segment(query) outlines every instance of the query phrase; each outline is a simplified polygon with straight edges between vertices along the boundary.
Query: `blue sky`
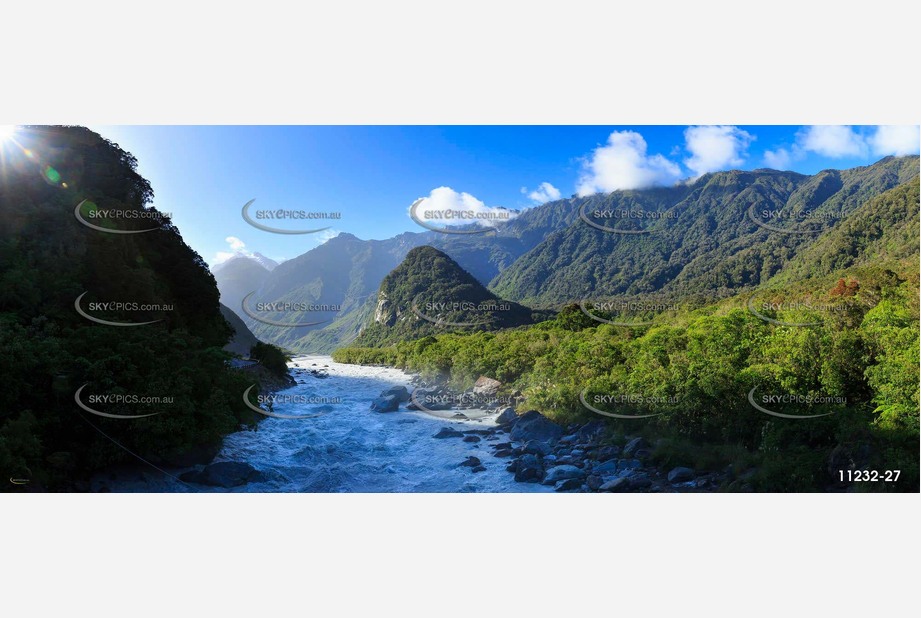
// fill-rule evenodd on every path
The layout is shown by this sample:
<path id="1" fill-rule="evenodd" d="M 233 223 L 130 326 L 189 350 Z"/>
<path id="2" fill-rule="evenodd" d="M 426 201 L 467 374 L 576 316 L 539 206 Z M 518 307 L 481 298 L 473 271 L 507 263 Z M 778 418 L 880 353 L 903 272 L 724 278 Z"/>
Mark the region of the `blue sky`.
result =
<path id="1" fill-rule="evenodd" d="M 408 216 L 408 207 L 418 198 L 428 198 L 430 205 L 466 204 L 485 211 L 493 207 L 520 209 L 560 196 L 673 183 L 711 171 L 771 167 L 811 174 L 826 168 L 847 168 L 871 163 L 889 154 L 918 154 L 918 127 L 682 126 L 375 126 L 90 126 L 137 157 L 140 173 L 153 183 L 156 208 L 171 213 L 185 240 L 212 265 L 236 252 L 258 252 L 275 259 L 290 259 L 324 242 L 331 233 L 347 231 L 361 238 L 383 239 L 407 231 L 425 231 Z M 304 235 L 281 235 L 256 229 L 241 218 L 241 207 L 254 198 L 252 209 L 280 209 L 342 213 L 340 221 L 263 223 L 288 230 L 333 226 L 332 232 Z"/>

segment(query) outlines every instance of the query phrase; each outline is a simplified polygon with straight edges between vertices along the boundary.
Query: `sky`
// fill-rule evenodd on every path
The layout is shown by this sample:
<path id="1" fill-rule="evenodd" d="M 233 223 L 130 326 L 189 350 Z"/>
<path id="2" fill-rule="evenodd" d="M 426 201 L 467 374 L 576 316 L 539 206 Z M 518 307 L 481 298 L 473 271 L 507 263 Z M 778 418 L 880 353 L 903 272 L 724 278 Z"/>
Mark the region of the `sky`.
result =
<path id="1" fill-rule="evenodd" d="M 459 208 L 477 212 L 529 208 L 550 200 L 600 192 L 675 184 L 717 170 L 771 168 L 812 174 L 827 168 L 841 169 L 870 164 L 887 155 L 919 154 L 919 127 L 813 126 L 89 126 L 138 158 L 138 171 L 151 182 L 155 192 L 154 207 L 171 214 L 185 241 L 212 266 L 236 254 L 258 252 L 278 261 L 294 258 L 343 231 L 364 239 L 385 239 L 406 231 L 426 231 L 408 215 L 410 206 L 421 197 L 426 211 Z M 265 213 L 279 210 L 340 214 L 340 220 L 260 220 Z M 240 211 L 250 200 L 249 219 L 268 227 L 290 230 L 332 228 L 312 234 L 280 234 L 262 230 L 245 221 Z"/>

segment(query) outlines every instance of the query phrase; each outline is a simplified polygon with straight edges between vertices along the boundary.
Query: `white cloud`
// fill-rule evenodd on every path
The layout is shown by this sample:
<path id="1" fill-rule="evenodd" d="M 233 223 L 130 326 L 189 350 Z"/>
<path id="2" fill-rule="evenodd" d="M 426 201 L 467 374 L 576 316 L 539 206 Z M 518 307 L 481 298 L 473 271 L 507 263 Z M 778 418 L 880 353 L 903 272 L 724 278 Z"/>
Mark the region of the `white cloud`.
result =
<path id="1" fill-rule="evenodd" d="M 224 239 L 231 251 L 217 251 L 211 265 L 216 265 L 226 261 L 233 257 L 242 255 L 247 256 L 251 256 L 252 252 L 245 249 L 246 245 L 241 239 L 233 236 L 229 236 Z"/>
<path id="2" fill-rule="evenodd" d="M 215 257 L 212 261 L 212 266 L 222 263 L 237 255 L 232 252 L 224 252 L 220 251 L 215 253 Z"/>
<path id="3" fill-rule="evenodd" d="M 748 146 L 756 138 L 745 131 L 734 126 L 694 126 L 686 129 L 684 133 L 687 151 L 691 153 L 691 157 L 685 159 L 685 165 L 699 176 L 709 172 L 720 171 L 743 165 Z"/>
<path id="4" fill-rule="evenodd" d="M 541 204 L 552 201 L 559 200 L 561 196 L 560 191 L 549 182 L 542 182 L 535 190 L 530 192 L 523 186 L 521 192 L 525 194 L 537 204 Z"/>
<path id="5" fill-rule="evenodd" d="M 647 144 L 639 133 L 632 131 L 614 131 L 609 137 L 607 144 L 596 148 L 589 159 L 583 163 L 583 170 L 577 185 L 577 193 L 582 196 L 598 192 L 610 192 L 615 190 L 644 188 L 652 186 L 672 184 L 681 178 L 681 170 L 678 165 L 659 154 L 647 156 Z"/>
<path id="6" fill-rule="evenodd" d="M 789 170 L 791 164 L 794 159 L 794 156 L 788 149 L 781 147 L 774 150 L 766 150 L 764 153 L 764 163 L 768 168 L 780 170 Z"/>
<path id="7" fill-rule="evenodd" d="M 885 125 L 878 127 L 875 133 L 869 137 L 868 142 L 874 154 L 878 156 L 894 155 L 898 156 L 914 154 L 918 154 L 921 143 L 918 126 L 905 126 Z"/>
<path id="8" fill-rule="evenodd" d="M 797 133 L 797 143 L 803 150 L 834 158 L 864 156 L 867 150 L 866 144 L 862 136 L 848 126 L 836 125 L 813 125 L 805 128 Z"/>
<path id="9" fill-rule="evenodd" d="M 500 222 L 505 222 L 514 218 L 518 213 L 514 211 L 500 207 L 490 207 L 472 195 L 464 192 L 458 192 L 449 187 L 443 186 L 432 190 L 428 196 L 424 197 L 417 207 L 416 214 L 420 220 L 438 227 L 465 225 L 476 223 L 490 225 Z"/>

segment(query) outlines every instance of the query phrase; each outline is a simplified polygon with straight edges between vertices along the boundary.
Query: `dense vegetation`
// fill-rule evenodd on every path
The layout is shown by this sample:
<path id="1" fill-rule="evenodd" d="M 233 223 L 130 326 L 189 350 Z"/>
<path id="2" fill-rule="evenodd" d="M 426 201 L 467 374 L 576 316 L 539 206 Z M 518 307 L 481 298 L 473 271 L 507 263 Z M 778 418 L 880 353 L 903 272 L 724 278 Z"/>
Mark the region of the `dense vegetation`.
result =
<path id="1" fill-rule="evenodd" d="M 360 335 L 355 344 L 361 346 L 377 346 L 438 333 L 453 331 L 492 330 L 530 324 L 532 320 L 531 310 L 516 303 L 504 301 L 490 292 L 471 275 L 465 271 L 452 259 L 437 249 L 425 246 L 412 249 L 400 265 L 385 277 L 380 287 L 374 319 Z"/>
<path id="2" fill-rule="evenodd" d="M 149 183 L 136 173 L 136 160 L 116 145 L 81 127 L 21 129 L 13 142 L 4 143 L 0 181 L 0 284 L 5 292 L 0 299 L 0 466 L 4 489 L 12 488 L 5 478 L 27 479 L 30 488 L 74 489 L 72 482 L 105 465 L 131 459 L 125 448 L 153 461 L 164 461 L 219 442 L 221 436 L 254 419 L 240 395 L 253 381 L 225 367 L 228 354 L 221 350 L 232 331 L 220 314 L 217 288 L 203 260 L 185 244 L 169 220 L 147 205 L 154 195 Z M 110 234 L 91 229 L 76 221 L 74 208 L 85 199 L 81 214 L 97 226 L 116 229 L 160 229 L 138 234 Z M 144 326 L 122 327 L 95 323 L 78 314 L 73 303 L 85 292 L 80 307 L 93 317 L 116 322 L 158 321 Z M 81 401 L 98 412 L 121 415 L 157 415 L 133 419 L 113 419 L 92 414 L 76 406 L 75 393 L 82 386 Z M 141 310 L 90 307 L 91 302 L 115 302 L 159 305 L 159 309 Z M 145 218 L 118 217 L 88 218 L 93 210 L 119 209 L 144 214 Z M 123 395 L 122 403 L 90 403 L 93 395 Z M 159 403 L 132 401 L 133 397 L 160 397 Z"/>
<path id="3" fill-rule="evenodd" d="M 525 396 L 524 409 L 537 409 L 564 422 L 599 417 L 579 400 L 611 402 L 602 396 L 631 397 L 629 401 L 593 404 L 603 411 L 652 417 L 609 420 L 613 432 L 645 434 L 657 442 L 655 457 L 664 464 L 716 468 L 732 463 L 737 467 L 755 466 L 754 488 L 767 491 L 820 490 L 838 486 L 838 469 L 901 470 L 899 483 L 867 483 L 859 486 L 865 490 L 918 491 L 919 436 L 918 177 L 852 207 L 846 219 L 819 235 L 800 255 L 789 255 L 771 277 L 756 278 L 762 285 L 718 301 L 659 313 L 649 324 L 622 326 L 598 322 L 572 303 L 553 320 L 525 328 L 465 334 L 438 334 L 387 346 L 345 348 L 334 353 L 336 361 L 400 366 L 466 389 L 480 374 L 496 378 Z M 757 410 L 748 400 L 753 388 L 756 402 L 774 412 L 796 416 L 826 414 L 812 419 L 780 418 Z M 764 402 L 763 396 L 811 397 L 813 401 Z M 786 256 L 779 244 L 773 251 Z"/>
<path id="4" fill-rule="evenodd" d="M 813 176 L 769 170 L 719 172 L 706 175 L 691 184 L 653 190 L 625 191 L 573 200 L 574 212 L 584 207 L 589 221 L 616 230 L 648 230 L 645 234 L 620 234 L 598 229 L 579 219 L 552 233 L 493 280 L 489 288 L 500 296 L 538 307 L 554 307 L 580 299 L 656 293 L 680 298 L 694 294 L 705 294 L 715 300 L 745 288 L 760 285 L 784 269 L 785 265 L 868 201 L 918 176 L 918 156 L 884 159 L 874 165 L 846 170 L 827 170 Z M 615 214 L 595 219 L 592 212 Z M 767 226 L 796 233 L 778 233 Z"/>

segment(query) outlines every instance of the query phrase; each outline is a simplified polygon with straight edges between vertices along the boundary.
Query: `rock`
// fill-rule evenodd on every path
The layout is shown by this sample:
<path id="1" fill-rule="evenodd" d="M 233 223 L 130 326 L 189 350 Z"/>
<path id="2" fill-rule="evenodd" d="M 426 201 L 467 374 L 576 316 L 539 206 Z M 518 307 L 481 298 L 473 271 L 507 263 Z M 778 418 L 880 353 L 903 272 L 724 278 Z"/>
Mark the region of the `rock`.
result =
<path id="1" fill-rule="evenodd" d="M 405 386 L 394 386 L 382 392 L 380 397 L 396 397 L 400 403 L 405 402 L 410 400 L 410 394 Z"/>
<path id="2" fill-rule="evenodd" d="M 481 461 L 476 457 L 470 456 L 465 459 L 459 466 L 468 467 L 474 468 L 481 465 Z"/>
<path id="3" fill-rule="evenodd" d="M 513 441 L 517 441 L 526 442 L 532 440 L 536 440 L 553 443 L 559 440 L 563 433 L 563 428 L 557 424 L 536 411 L 529 411 L 518 418 L 518 420 L 511 429 L 510 438 Z"/>
<path id="4" fill-rule="evenodd" d="M 604 446 L 597 449 L 592 453 L 592 458 L 603 462 L 620 456 L 621 450 L 617 445 L 610 445 L 608 446 Z"/>
<path id="5" fill-rule="evenodd" d="M 551 450 L 549 446 L 546 443 L 535 440 L 531 440 L 524 445 L 523 452 L 536 455 L 545 456 L 550 454 Z"/>
<path id="6" fill-rule="evenodd" d="M 647 459 L 651 457 L 652 453 L 650 449 L 642 448 L 644 449 L 639 449 L 634 452 L 634 457 L 638 459 Z"/>
<path id="7" fill-rule="evenodd" d="M 535 455 L 531 454 L 526 454 L 517 460 L 517 464 L 515 468 L 515 481 L 520 482 L 531 482 L 533 483 L 540 482 L 543 476 L 543 468 L 539 458 Z"/>
<path id="8" fill-rule="evenodd" d="M 602 463 L 598 464 L 592 467 L 592 472 L 596 474 L 613 473 L 617 471 L 617 461 L 613 460 L 609 460 Z"/>
<path id="9" fill-rule="evenodd" d="M 392 412 L 398 410 L 400 401 L 397 395 L 391 395 L 387 396 L 381 396 L 373 400 L 371 404 L 371 410 L 378 412 Z"/>
<path id="10" fill-rule="evenodd" d="M 497 425 L 507 425 L 515 422 L 519 418 L 515 411 L 513 407 L 506 407 L 500 411 L 498 415 L 495 420 Z"/>
<path id="11" fill-rule="evenodd" d="M 219 462 L 206 466 L 203 470 L 186 472 L 180 476 L 180 480 L 203 485 L 228 488 L 240 486 L 252 482 L 260 482 L 265 480 L 263 473 L 257 470 L 247 463 L 243 462 Z"/>
<path id="12" fill-rule="evenodd" d="M 486 471 L 486 467 L 482 465 L 478 465 L 478 466 L 472 468 L 472 472 L 475 473 Z"/>
<path id="13" fill-rule="evenodd" d="M 575 478 L 570 478 L 564 480 L 556 485 L 555 490 L 557 492 L 578 490 L 582 488 L 582 480 Z"/>
<path id="14" fill-rule="evenodd" d="M 601 477 L 593 474 L 586 477 L 586 484 L 589 490 L 594 491 L 598 491 L 601 486 L 603 485 L 603 481 Z"/>
<path id="15" fill-rule="evenodd" d="M 481 438 L 477 436 L 473 435 L 468 435 L 463 438 L 463 442 L 472 443 L 477 443 L 481 441 Z"/>
<path id="16" fill-rule="evenodd" d="M 560 465 L 548 469 L 543 481 L 544 485 L 552 485 L 560 481 L 568 479 L 579 479 L 581 485 L 581 480 L 585 478 L 585 472 L 577 467 L 570 465 Z"/>
<path id="17" fill-rule="evenodd" d="M 667 478 L 670 483 L 680 483 L 690 481 L 694 478 L 695 472 L 693 469 L 685 467 L 675 467 L 668 473 Z"/>
<path id="18" fill-rule="evenodd" d="M 630 487 L 630 482 L 628 478 L 624 477 L 620 477 L 604 483 L 598 488 L 598 492 L 620 492 L 627 491 Z"/>
<path id="19" fill-rule="evenodd" d="M 631 489 L 644 489 L 652 485 L 652 481 L 648 474 L 644 472 L 638 472 L 628 477 Z"/>
<path id="20" fill-rule="evenodd" d="M 642 436 L 631 440 L 626 444 L 623 450 L 623 457 L 634 457 L 637 450 L 650 447 L 648 443 Z"/>
<path id="21" fill-rule="evenodd" d="M 510 457 L 515 453 L 510 449 L 501 449 L 494 452 L 494 456 L 498 458 L 505 458 Z"/>
<path id="22" fill-rule="evenodd" d="M 473 394 L 490 397 L 497 395 L 499 389 L 503 384 L 497 380 L 489 378 L 484 376 L 480 376 L 475 383 L 473 389 Z"/>
<path id="23" fill-rule="evenodd" d="M 457 413 L 452 416 L 452 418 L 456 419 L 465 420 L 469 418 L 464 414 L 460 413 L 459 413 Z"/>
<path id="24" fill-rule="evenodd" d="M 623 470 L 633 470 L 641 468 L 642 464 L 639 460 L 635 459 L 621 459 L 617 461 L 617 469 L 622 471 Z"/>
<path id="25" fill-rule="evenodd" d="M 447 438 L 463 437 L 463 434 L 460 432 L 448 427 L 443 427 L 432 437 L 440 439 Z"/>
<path id="26" fill-rule="evenodd" d="M 591 442 L 597 439 L 604 433 L 605 427 L 605 423 L 599 420 L 592 420 L 584 425 L 578 430 L 577 435 L 580 441 L 585 442 Z"/>

